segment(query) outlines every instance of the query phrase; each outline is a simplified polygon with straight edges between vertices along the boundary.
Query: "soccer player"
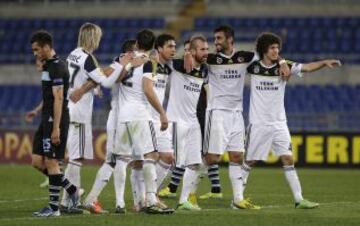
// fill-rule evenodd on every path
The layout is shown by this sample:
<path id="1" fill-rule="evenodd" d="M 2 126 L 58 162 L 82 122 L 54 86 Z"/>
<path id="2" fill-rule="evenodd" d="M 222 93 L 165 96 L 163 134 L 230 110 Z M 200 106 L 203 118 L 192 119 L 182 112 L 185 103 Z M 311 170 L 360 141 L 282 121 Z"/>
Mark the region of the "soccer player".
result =
<path id="1" fill-rule="evenodd" d="M 114 151 L 118 154 L 125 150 L 132 150 L 133 167 L 140 169 L 143 168 L 144 181 L 146 192 L 146 212 L 156 214 L 173 213 L 172 209 L 165 208 L 159 204 L 156 196 L 157 188 L 156 179 L 157 181 L 156 168 L 155 164 L 158 159 L 156 143 L 156 135 L 149 107 L 149 103 L 160 114 L 161 131 L 167 130 L 168 125 L 168 121 L 165 110 L 163 108 L 153 89 L 152 63 L 148 62 L 132 70 L 122 82 L 119 100 L 119 103 L 122 103 L 119 112 L 118 117 L 116 138 Z M 154 46 L 155 36 L 153 32 L 145 29 L 139 32 L 136 37 L 138 52 L 135 52 L 137 56 L 148 55 Z"/>
<path id="2" fill-rule="evenodd" d="M 248 65 L 247 71 L 251 77 L 251 91 L 250 100 L 249 125 L 247 137 L 247 145 L 245 157 L 247 168 L 242 170 L 242 176 L 241 180 L 246 180 L 249 174 L 251 169 L 257 161 L 266 161 L 271 148 L 276 156 L 280 157 L 283 167 L 286 179 L 291 189 L 295 202 L 295 208 L 300 209 L 309 209 L 319 207 L 318 203 L 309 201 L 303 198 L 300 182 L 294 166 L 294 161 L 292 151 L 291 139 L 287 123 L 284 104 L 284 100 L 286 81 L 279 79 L 279 65 L 276 60 L 278 59 L 281 48 L 281 38 L 272 33 L 263 33 L 257 37 L 256 50 L 261 59 Z M 341 65 L 339 60 L 328 59 L 304 64 L 288 61 L 287 63 L 293 76 L 297 75 L 301 77 L 303 72 L 312 72 L 325 67 L 331 68 Z M 243 198 L 243 188 L 242 190 L 240 198 Z"/>
<path id="3" fill-rule="evenodd" d="M 154 90 L 165 111 L 167 108 L 169 99 L 170 91 L 169 77 L 171 70 L 168 64 L 174 57 L 176 53 L 176 46 L 175 39 L 172 35 L 166 34 L 161 34 L 156 38 L 155 45 L 155 49 L 158 54 L 158 61 L 151 64 L 152 68 L 151 72 L 146 72 L 148 73 L 143 75 L 149 77 L 153 76 L 153 82 Z M 159 190 L 164 180 L 167 176 L 173 163 L 174 159 L 174 155 L 172 146 L 171 141 L 171 137 L 169 129 L 162 131 L 160 129 L 160 125 L 159 114 L 153 107 L 151 110 L 152 119 L 154 123 L 156 137 L 157 143 L 157 150 L 159 153 L 159 159 L 156 165 L 157 181 L 157 186 L 158 190 Z M 150 62 L 145 65 L 146 66 L 150 65 Z"/>
<path id="4" fill-rule="evenodd" d="M 42 72 L 42 91 L 43 97 L 42 104 L 38 106 L 37 110 L 41 109 L 42 113 L 41 118 L 41 123 L 35 134 L 33 146 L 32 165 L 49 177 L 49 197 L 50 195 L 49 205 L 39 211 L 34 213 L 34 216 L 43 217 L 60 216 L 59 205 L 60 188 L 63 187 L 69 195 L 71 201 L 67 208 L 75 208 L 79 198 L 77 187 L 70 183 L 67 178 L 62 175 L 59 165 L 59 160 L 64 159 L 69 123 L 69 116 L 67 99 L 68 83 L 69 76 L 65 62 L 57 57 L 53 48 L 53 40 L 51 34 L 45 31 L 39 31 L 32 34 L 31 41 L 32 51 L 37 59 L 44 62 Z"/>
<path id="5" fill-rule="evenodd" d="M 90 209 L 91 212 L 97 214 L 106 213 L 101 206 L 98 200 L 98 197 L 110 179 L 111 176 L 114 172 L 114 185 L 116 197 L 116 213 L 125 213 L 124 191 L 125 187 L 126 173 L 126 168 L 130 159 L 123 157 L 118 159 L 111 150 L 114 146 L 114 139 L 117 119 L 116 117 L 118 113 L 118 107 L 119 84 L 115 84 L 112 88 L 111 109 L 109 113 L 107 124 L 107 132 L 106 155 L 105 161 L 98 171 L 92 188 L 84 202 L 84 206 Z M 123 44 L 121 49 L 123 54 L 127 53 L 130 54 L 135 50 L 135 40 L 126 40 Z M 112 74 L 113 68 L 104 68 L 104 74 Z M 116 58 L 115 61 L 119 61 Z"/>
<path id="6" fill-rule="evenodd" d="M 246 73 L 246 69 L 249 64 L 257 59 L 255 52 L 241 51 L 236 51 L 233 46 L 234 42 L 234 32 L 232 28 L 228 26 L 220 26 L 214 30 L 216 53 L 208 56 L 207 61 L 209 68 L 209 91 L 203 147 L 205 161 L 208 167 L 218 163 L 222 154 L 227 151 L 229 155 L 229 175 L 232 186 L 233 194 L 233 198 L 232 207 L 238 209 L 246 208 L 249 209 L 259 209 L 247 199 L 242 200 L 240 196 L 241 190 L 241 170 L 243 161 L 244 145 L 244 133 L 245 135 L 244 123 L 242 114 L 244 78 Z M 280 74 L 288 75 L 288 68 L 283 59 L 281 62 Z"/>
<path id="7" fill-rule="evenodd" d="M 172 172 L 171 178 L 168 186 L 159 192 L 159 197 L 175 197 L 177 189 L 185 171 L 185 167 L 181 167 L 175 166 Z M 211 182 L 211 187 L 212 185 L 211 191 L 199 197 L 200 199 L 217 198 L 222 198 L 218 168 L 219 167 L 216 163 L 210 168 L 208 170 L 208 176 Z M 199 101 L 197 107 L 197 115 L 200 125 L 202 137 L 203 137 L 204 128 L 205 122 L 206 102 L 207 102 L 206 98 L 206 94 L 204 86 L 202 86 Z M 184 52 L 190 52 L 190 40 L 186 40 L 184 43 Z"/>
<path id="8" fill-rule="evenodd" d="M 26 122 L 30 122 L 29 123 L 33 122 L 34 117 L 36 117 L 41 111 L 42 105 L 42 101 L 40 104 L 35 107 L 35 108 L 30 111 L 26 113 L 25 118 Z M 43 64 L 40 60 L 36 58 L 35 61 L 36 70 L 40 72 L 41 72 L 43 68 Z M 47 175 L 44 176 L 44 181 L 39 185 L 41 189 L 42 188 L 47 188 L 49 184 L 49 179 Z"/>
<path id="9" fill-rule="evenodd" d="M 176 167 L 186 168 L 184 176 L 183 187 L 177 209 L 182 210 L 200 210 L 196 203 L 193 204 L 188 201 L 190 194 L 194 194 L 200 179 L 200 164 L 202 163 L 201 148 L 202 141 L 200 125 L 197 116 L 197 107 L 199 100 L 200 94 L 204 81 L 207 77 L 208 72 L 206 62 L 208 54 L 208 44 L 205 37 L 199 35 L 193 37 L 190 41 L 190 51 L 194 60 L 194 69 L 188 74 L 184 68 L 184 60 L 173 60 L 173 72 L 171 73 L 170 90 L 170 98 L 167 112 L 170 120 L 173 124 L 173 142 L 176 155 Z"/>
<path id="10" fill-rule="evenodd" d="M 89 80 L 91 80 L 105 87 L 111 87 L 119 77 L 123 67 L 119 62 L 114 62 L 113 66 L 114 69 L 110 76 L 106 77 L 99 67 L 95 58 L 91 53 L 98 48 L 102 34 L 101 28 L 95 24 L 89 23 L 84 23 L 80 29 L 78 39 L 78 47 L 70 53 L 67 59 L 68 67 L 70 74 L 70 93 L 75 89 L 79 88 Z M 65 171 L 65 175 L 67 175 L 70 181 L 78 187 L 80 187 L 81 182 L 80 175 L 82 164 L 85 159 L 93 159 L 92 128 L 91 124 L 93 105 L 94 92 L 92 90 L 85 93 L 79 101 L 75 103 L 70 100 L 69 104 L 70 118 L 70 122 L 67 147 L 68 151 L 69 159 L 68 165 Z M 68 199 L 65 193 L 60 204 L 67 206 Z"/>

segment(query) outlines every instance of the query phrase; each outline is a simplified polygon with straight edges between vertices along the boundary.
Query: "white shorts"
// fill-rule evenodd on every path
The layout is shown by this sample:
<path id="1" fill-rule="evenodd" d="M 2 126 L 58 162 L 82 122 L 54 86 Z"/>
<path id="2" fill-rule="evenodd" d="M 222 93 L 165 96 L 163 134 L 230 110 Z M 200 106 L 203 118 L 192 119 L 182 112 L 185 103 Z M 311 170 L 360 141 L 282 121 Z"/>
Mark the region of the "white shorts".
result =
<path id="1" fill-rule="evenodd" d="M 269 153 L 271 149 L 277 157 L 284 155 L 292 155 L 291 137 L 288 128 L 286 124 L 276 125 L 255 125 L 249 124 L 248 131 L 246 143 L 246 147 L 245 160 L 260 160 L 264 161 L 268 159 Z"/>
<path id="2" fill-rule="evenodd" d="M 224 110 L 216 109 L 211 110 L 207 110 L 206 115 L 206 122 L 205 127 L 204 134 L 203 151 L 205 155 L 207 153 L 221 155 L 226 151 L 244 152 L 244 141 L 245 133 L 243 116 L 241 111 Z"/>
<path id="3" fill-rule="evenodd" d="M 70 160 L 83 159 L 93 159 L 93 146 L 92 127 L 90 123 L 89 124 L 85 124 L 81 123 L 71 122 L 69 126 L 67 144 L 68 155 Z"/>
<path id="4" fill-rule="evenodd" d="M 173 149 L 171 138 L 172 124 L 174 123 L 169 123 L 169 124 L 168 128 L 164 131 L 162 131 L 160 130 L 161 124 L 159 123 L 154 123 L 155 133 L 156 133 L 157 147 L 158 148 L 157 151 L 163 153 L 172 153 L 174 152 Z"/>
<path id="5" fill-rule="evenodd" d="M 200 124 L 191 125 L 187 125 L 174 122 L 173 125 L 173 133 L 172 140 L 174 147 L 174 153 L 177 167 L 184 167 L 195 164 L 200 164 L 202 161 L 201 144 L 202 142 Z"/>
<path id="6" fill-rule="evenodd" d="M 152 121 L 132 121 L 130 122 L 119 122 L 117 127 L 116 132 L 115 148 L 113 149 L 113 153 L 124 156 L 131 155 L 134 160 L 144 160 L 144 154 L 146 154 L 157 150 L 157 146 L 155 130 Z"/>

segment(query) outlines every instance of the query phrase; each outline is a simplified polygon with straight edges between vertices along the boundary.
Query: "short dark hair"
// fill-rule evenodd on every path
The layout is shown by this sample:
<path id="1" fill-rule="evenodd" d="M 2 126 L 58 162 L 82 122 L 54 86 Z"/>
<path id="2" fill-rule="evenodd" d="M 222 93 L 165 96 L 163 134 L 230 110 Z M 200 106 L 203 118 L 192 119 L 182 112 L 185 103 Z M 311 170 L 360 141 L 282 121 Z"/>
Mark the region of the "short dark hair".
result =
<path id="1" fill-rule="evenodd" d="M 32 45 L 35 41 L 36 42 L 42 47 L 45 45 L 49 45 L 52 49 L 53 45 L 53 40 L 52 35 L 48 32 L 44 30 L 41 30 L 34 32 L 31 37 L 30 42 Z"/>
<path id="2" fill-rule="evenodd" d="M 166 42 L 170 41 L 175 40 L 174 36 L 173 36 L 169 34 L 162 34 L 160 35 L 156 38 L 155 45 L 155 49 L 158 49 L 160 47 L 165 47 L 163 46 L 167 43 Z"/>
<path id="3" fill-rule="evenodd" d="M 140 31 L 139 31 L 136 36 L 136 39 L 138 47 L 140 50 L 144 50 L 147 51 L 153 49 L 154 44 L 155 40 L 155 35 L 151 30 L 145 29 Z"/>
<path id="4" fill-rule="evenodd" d="M 190 49 L 196 49 L 197 47 L 197 41 L 199 40 L 203 42 L 207 42 L 207 40 L 205 36 L 201 35 L 195 35 L 191 37 L 190 42 Z"/>
<path id="5" fill-rule="evenodd" d="M 269 46 L 273 45 L 274 44 L 278 44 L 280 49 L 281 49 L 282 42 L 280 37 L 277 35 L 273 33 L 269 32 L 263 32 L 265 33 L 261 33 L 257 38 L 256 43 L 256 50 L 259 55 L 260 59 L 263 59 L 263 55 L 268 51 Z"/>
<path id="6" fill-rule="evenodd" d="M 222 25 L 218 27 L 214 30 L 214 33 L 221 32 L 223 32 L 224 33 L 226 38 L 230 38 L 230 37 L 234 38 L 235 36 L 234 30 L 231 26 L 227 25 Z"/>
<path id="7" fill-rule="evenodd" d="M 190 39 L 186 39 L 188 40 L 185 40 L 183 45 L 186 46 L 188 44 L 190 44 Z"/>
<path id="8" fill-rule="evenodd" d="M 136 43 L 136 40 L 132 39 L 128 39 L 130 40 L 126 40 L 122 45 L 121 48 L 121 53 L 125 53 L 131 51 L 133 51 L 133 47 Z"/>

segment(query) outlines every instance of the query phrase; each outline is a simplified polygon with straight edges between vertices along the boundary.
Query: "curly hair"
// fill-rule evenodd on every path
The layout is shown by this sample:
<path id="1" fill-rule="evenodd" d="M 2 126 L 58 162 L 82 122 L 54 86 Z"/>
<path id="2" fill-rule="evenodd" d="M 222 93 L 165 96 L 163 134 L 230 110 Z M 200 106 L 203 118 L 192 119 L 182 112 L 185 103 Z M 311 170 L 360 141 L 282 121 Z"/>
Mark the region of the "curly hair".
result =
<path id="1" fill-rule="evenodd" d="M 259 55 L 260 59 L 262 59 L 264 55 L 265 54 L 267 53 L 269 46 L 273 45 L 274 44 L 278 44 L 280 49 L 281 49 L 282 42 L 280 37 L 277 35 L 273 33 L 268 32 L 264 32 L 257 37 L 256 44 L 256 51 Z"/>

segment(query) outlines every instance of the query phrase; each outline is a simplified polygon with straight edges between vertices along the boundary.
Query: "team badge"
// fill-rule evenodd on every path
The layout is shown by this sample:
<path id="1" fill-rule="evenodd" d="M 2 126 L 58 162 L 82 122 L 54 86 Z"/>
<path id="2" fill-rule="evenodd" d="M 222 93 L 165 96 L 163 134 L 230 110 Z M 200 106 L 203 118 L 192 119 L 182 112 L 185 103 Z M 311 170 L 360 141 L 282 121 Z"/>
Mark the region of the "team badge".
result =
<path id="1" fill-rule="evenodd" d="M 216 60 L 217 64 L 221 64 L 223 62 L 222 58 L 219 58 L 219 56 Z"/>
<path id="2" fill-rule="evenodd" d="M 279 74 L 279 69 L 275 69 L 274 73 L 277 77 Z"/>
<path id="3" fill-rule="evenodd" d="M 254 70 L 254 73 L 257 74 L 260 72 L 260 67 L 257 65 L 256 65 L 253 70 Z"/>
<path id="4" fill-rule="evenodd" d="M 240 63 L 244 62 L 244 58 L 243 57 L 239 57 L 238 56 L 237 61 Z"/>

